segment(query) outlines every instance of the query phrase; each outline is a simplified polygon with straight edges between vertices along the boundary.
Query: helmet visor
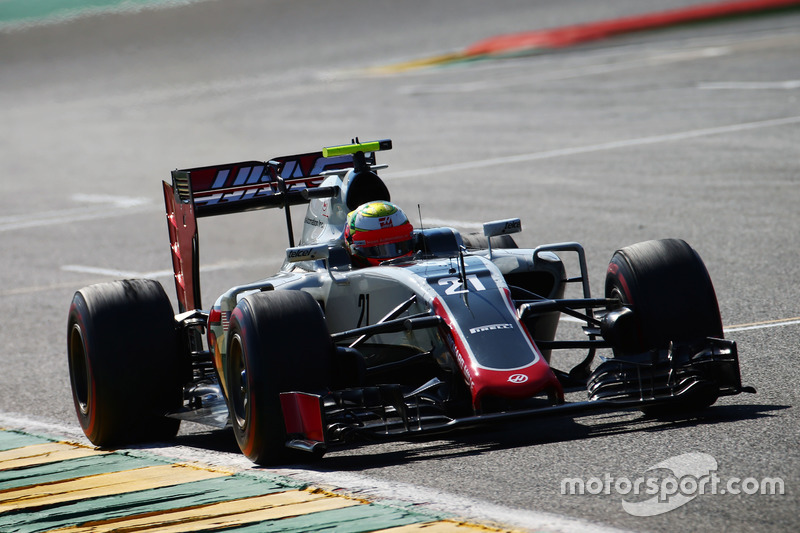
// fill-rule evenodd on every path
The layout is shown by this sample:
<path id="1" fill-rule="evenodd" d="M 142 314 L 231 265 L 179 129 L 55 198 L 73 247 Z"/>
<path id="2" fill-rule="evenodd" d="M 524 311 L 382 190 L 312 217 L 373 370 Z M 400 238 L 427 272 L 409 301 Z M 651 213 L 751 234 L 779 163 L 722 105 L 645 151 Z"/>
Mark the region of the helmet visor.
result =
<path id="1" fill-rule="evenodd" d="M 359 254 L 365 257 L 380 259 L 391 259 L 409 254 L 412 251 L 413 243 L 411 239 L 392 243 L 379 244 L 372 246 L 362 246 L 356 245 L 354 246 Z"/>

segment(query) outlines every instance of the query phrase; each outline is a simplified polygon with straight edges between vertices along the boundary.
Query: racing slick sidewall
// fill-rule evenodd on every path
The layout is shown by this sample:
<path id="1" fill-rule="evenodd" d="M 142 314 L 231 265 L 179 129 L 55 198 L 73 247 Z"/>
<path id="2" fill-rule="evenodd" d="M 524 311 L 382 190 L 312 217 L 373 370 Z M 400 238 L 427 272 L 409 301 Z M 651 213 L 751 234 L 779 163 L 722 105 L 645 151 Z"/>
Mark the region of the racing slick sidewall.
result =
<path id="1" fill-rule="evenodd" d="M 84 432 L 92 443 L 99 446 L 171 438 L 178 432 L 179 420 L 164 418 L 165 413 L 180 406 L 182 400 L 181 373 L 177 349 L 178 341 L 171 304 L 159 283 L 151 280 L 125 280 L 86 287 L 75 294 L 68 315 L 68 359 L 73 398 L 78 418 Z"/>
<path id="2" fill-rule="evenodd" d="M 671 341 L 690 341 L 710 337 L 723 338 L 722 325 L 715 292 L 706 268 L 696 251 L 680 239 L 663 239 L 639 243 L 620 249 L 613 255 L 608 268 L 605 285 L 605 293 L 608 298 L 618 297 L 634 311 L 638 328 L 639 351 L 664 347 Z"/>
<path id="3" fill-rule="evenodd" d="M 314 392 L 326 390 L 332 371 L 333 345 L 320 307 L 310 295 L 301 291 L 277 291 L 251 294 L 242 299 L 232 313 L 225 367 L 229 409 L 236 439 L 243 453 L 257 464 L 279 463 L 289 458 L 285 445 L 287 437 L 279 396 L 281 392 L 297 391 Z"/>

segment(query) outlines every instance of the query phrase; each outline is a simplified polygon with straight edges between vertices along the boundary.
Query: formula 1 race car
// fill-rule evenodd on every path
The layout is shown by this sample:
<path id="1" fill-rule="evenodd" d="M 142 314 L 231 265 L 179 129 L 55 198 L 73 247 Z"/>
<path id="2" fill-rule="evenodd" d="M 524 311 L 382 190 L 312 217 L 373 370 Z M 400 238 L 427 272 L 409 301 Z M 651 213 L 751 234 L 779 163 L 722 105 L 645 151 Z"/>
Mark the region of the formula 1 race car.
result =
<path id="1" fill-rule="evenodd" d="M 392 148 L 389 140 L 352 144 L 262 162 L 251 161 L 173 171 L 171 183 L 163 183 L 179 314 L 158 281 L 128 280 L 91 285 L 75 293 L 68 318 L 68 353 L 71 385 L 78 418 L 88 439 L 98 447 L 174 438 L 183 419 L 223 428 L 231 425 L 242 453 L 258 464 L 303 460 L 303 453 L 321 456 L 330 446 L 356 439 L 401 439 L 497 422 L 635 408 L 655 415 L 708 407 L 721 396 L 755 391 L 741 383 L 736 343 L 725 339 L 713 285 L 699 255 L 684 241 L 671 239 L 643 242 L 615 251 L 608 267 L 603 298 L 591 297 L 583 247 L 573 242 L 518 249 L 511 235 L 522 229 L 519 218 L 484 223 L 482 234 L 461 234 L 453 228 L 398 228 L 386 211 L 374 220 L 395 236 L 405 233 L 404 247 L 392 256 L 379 254 L 386 242 L 359 240 L 352 212 L 391 207 L 389 189 L 377 174 L 376 152 Z M 289 244 L 281 270 L 272 277 L 227 290 L 205 311 L 201 304 L 197 218 L 265 208 L 285 209 Z M 563 349 L 587 351 L 583 361 L 567 372 L 550 367 L 551 354 Z M 585 336 L 561 341 L 555 336 L 561 315 L 582 321 Z M 290 206 L 307 205 L 300 242 L 294 243 Z M 565 402 L 565 387 L 585 389 L 586 401 Z M 355 261 L 355 250 L 376 252 L 369 266 Z M 579 270 L 569 277 L 563 256 Z M 568 285 L 583 297 L 564 298 Z M 603 349 L 608 357 L 595 365 L 596 351 Z"/>

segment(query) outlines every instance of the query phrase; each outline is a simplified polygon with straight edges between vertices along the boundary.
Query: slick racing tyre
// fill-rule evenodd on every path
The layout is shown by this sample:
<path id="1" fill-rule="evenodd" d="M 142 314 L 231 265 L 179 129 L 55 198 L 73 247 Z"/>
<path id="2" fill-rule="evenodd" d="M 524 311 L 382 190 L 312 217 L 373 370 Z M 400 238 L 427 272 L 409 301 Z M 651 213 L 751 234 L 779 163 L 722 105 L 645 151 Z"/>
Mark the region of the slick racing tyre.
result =
<path id="1" fill-rule="evenodd" d="M 228 338 L 225 379 L 231 422 L 238 445 L 244 454 L 258 465 L 273 464 L 302 459 L 285 447 L 287 436 L 279 397 L 279 393 L 293 391 L 314 392 L 327 390 L 331 376 L 334 347 L 320 306 L 307 292 L 286 290 L 251 294 L 242 299 L 232 313 Z"/>
<path id="2" fill-rule="evenodd" d="M 707 337 L 723 338 L 721 318 L 713 285 L 705 266 L 698 254 L 685 242 L 675 238 L 642 242 L 615 251 L 608 268 L 605 283 L 605 294 L 607 298 L 616 298 L 634 311 L 638 351 L 666 347 L 670 341 L 682 342 L 703 339 Z"/>
<path id="3" fill-rule="evenodd" d="M 68 362 L 74 405 L 83 431 L 93 444 L 105 447 L 130 443 L 171 439 L 176 435 L 181 421 L 163 417 L 164 413 L 182 406 L 182 372 L 172 306 L 161 285 L 153 280 L 126 280 L 94 285 L 82 289 L 74 295 L 68 317 Z"/>
<path id="4" fill-rule="evenodd" d="M 638 354 L 651 350 L 665 350 L 670 342 L 686 344 L 712 337 L 723 338 L 723 328 L 715 292 L 705 265 L 695 250 L 682 240 L 664 239 L 643 242 L 615 251 L 608 268 L 605 286 L 606 297 L 618 299 L 633 310 L 633 324 L 629 331 L 636 338 L 627 340 L 625 350 L 615 349 L 615 358 L 604 362 L 595 372 L 593 380 L 598 382 L 604 373 L 634 382 L 639 370 L 621 361 L 630 360 L 635 363 Z M 659 415 L 702 409 L 714 403 L 718 396 L 718 389 L 712 384 L 704 384 L 671 405 L 646 407 L 642 409 L 646 414 Z M 678 361 L 688 362 L 692 353 L 677 353 L 672 356 Z"/>

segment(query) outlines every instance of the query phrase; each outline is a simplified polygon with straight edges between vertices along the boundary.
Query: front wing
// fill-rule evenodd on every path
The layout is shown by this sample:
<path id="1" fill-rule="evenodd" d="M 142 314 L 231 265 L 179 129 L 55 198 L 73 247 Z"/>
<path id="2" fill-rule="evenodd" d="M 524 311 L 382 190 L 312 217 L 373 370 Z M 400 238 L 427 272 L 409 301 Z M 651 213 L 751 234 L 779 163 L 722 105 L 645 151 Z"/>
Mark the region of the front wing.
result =
<path id="1" fill-rule="evenodd" d="M 737 348 L 735 342 L 719 339 L 708 339 L 699 345 L 671 345 L 666 349 L 647 352 L 631 357 L 609 359 L 598 366 L 588 382 L 588 400 L 463 416 L 449 416 L 436 391 L 447 385 L 435 378 L 414 391 L 404 392 L 399 384 L 357 388 L 320 395 L 298 392 L 281 393 L 281 401 L 288 439 L 286 447 L 323 454 L 329 445 L 361 438 L 373 440 L 397 440 L 513 421 L 561 416 L 585 415 L 600 411 L 631 409 L 651 410 L 660 413 L 680 412 L 704 402 L 709 406 L 717 397 L 755 391 L 752 387 L 741 386 Z"/>

